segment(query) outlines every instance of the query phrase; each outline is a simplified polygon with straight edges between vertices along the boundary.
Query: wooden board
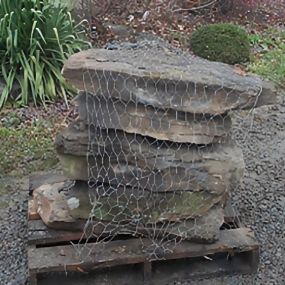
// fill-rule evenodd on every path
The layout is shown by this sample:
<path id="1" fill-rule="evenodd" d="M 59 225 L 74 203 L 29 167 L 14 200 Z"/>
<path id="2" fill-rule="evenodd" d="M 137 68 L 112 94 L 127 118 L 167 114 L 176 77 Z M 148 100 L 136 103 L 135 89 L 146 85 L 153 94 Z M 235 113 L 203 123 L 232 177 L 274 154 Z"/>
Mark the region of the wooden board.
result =
<path id="1" fill-rule="evenodd" d="M 95 244 L 90 243 L 87 247 L 81 248 L 83 253 L 84 261 L 78 255 L 73 245 L 55 246 L 51 247 L 33 248 L 29 249 L 28 255 L 30 272 L 35 273 L 57 271 L 76 271 L 87 272 L 99 268 L 110 267 L 125 264 L 129 264 L 144 263 L 147 259 L 148 255 L 144 252 L 140 238 L 130 240 L 119 240 L 110 242 L 105 245 L 99 243 Z M 175 247 L 173 252 L 165 255 L 164 258 L 168 260 L 173 259 L 189 258 L 205 256 L 217 253 L 228 253 L 233 256 L 236 253 L 258 250 L 258 244 L 252 231 L 246 228 L 241 228 L 237 229 L 227 230 L 222 231 L 219 241 L 213 244 L 200 244 L 188 242 L 182 242 Z M 143 240 L 144 245 L 150 244 L 149 240 Z M 92 247 L 92 253 L 88 252 Z"/>
<path id="2" fill-rule="evenodd" d="M 231 198 L 228 198 L 227 202 L 224 209 L 224 215 L 225 215 L 224 219 L 224 223 L 227 224 L 231 225 L 232 224 L 237 226 L 241 226 L 241 218 L 240 214 L 232 205 L 232 203 Z"/>
<path id="3" fill-rule="evenodd" d="M 68 242 L 73 241 L 80 240 L 84 233 L 80 232 L 76 232 L 60 230 L 56 230 L 48 228 L 42 221 L 43 220 L 30 220 L 32 221 L 28 221 L 28 237 L 29 235 L 28 241 L 29 245 L 48 245 L 61 242 Z"/>
<path id="4" fill-rule="evenodd" d="M 59 272 L 51 274 L 39 274 L 39 280 L 38 285 L 48 285 L 52 284 L 71 285 L 93 284 L 108 285 L 147 285 L 157 285 L 176 284 L 184 284 L 183 280 L 190 280 L 190 285 L 192 280 L 197 279 L 228 275 L 241 274 L 246 274 L 251 273 L 255 270 L 253 265 L 250 264 L 250 260 L 253 256 L 253 252 L 245 252 L 235 255 L 233 259 L 228 259 L 226 255 L 222 256 L 218 255 L 212 255 L 212 261 L 202 257 L 196 258 L 179 259 L 167 261 L 158 261 L 153 263 L 150 277 L 144 276 L 145 270 L 141 267 L 145 264 L 140 264 L 128 265 L 96 270 L 87 274 L 78 272 L 68 272 L 68 275 L 64 272 Z M 212 284 L 211 279 L 208 279 L 208 285 Z"/>

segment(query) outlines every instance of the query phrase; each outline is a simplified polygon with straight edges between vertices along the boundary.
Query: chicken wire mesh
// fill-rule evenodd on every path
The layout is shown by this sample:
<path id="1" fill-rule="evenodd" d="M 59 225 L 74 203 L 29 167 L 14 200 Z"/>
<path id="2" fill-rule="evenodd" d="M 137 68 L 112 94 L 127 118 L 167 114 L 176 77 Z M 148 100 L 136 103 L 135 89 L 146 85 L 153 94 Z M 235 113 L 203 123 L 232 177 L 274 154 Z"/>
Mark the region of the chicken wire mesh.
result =
<path id="1" fill-rule="evenodd" d="M 138 238 L 141 243 L 141 248 L 149 260 L 164 259 L 167 253 L 171 253 L 184 240 L 205 243 L 215 242 L 219 237 L 219 232 L 224 222 L 224 208 L 230 196 L 238 187 L 243 177 L 244 165 L 242 152 L 231 138 L 231 121 L 230 112 L 236 108 L 256 107 L 263 87 L 260 82 L 251 90 L 245 88 L 242 92 L 237 83 L 231 82 L 229 74 L 207 71 L 207 62 L 182 53 L 177 53 L 150 41 L 145 41 L 137 48 L 120 48 L 114 51 L 99 50 L 90 52 L 83 63 L 82 74 L 83 87 L 76 100 L 80 119 L 70 128 L 75 132 L 81 132 L 78 150 L 76 154 L 84 158 L 83 162 L 75 166 L 72 175 L 77 185 L 82 184 L 89 196 L 91 207 L 89 218 L 86 224 L 81 244 L 75 246 L 83 260 L 88 259 L 98 243 L 107 245 L 112 239 L 125 238 Z M 208 86 L 200 82 L 211 77 L 214 82 L 209 81 Z M 250 103 L 245 99 L 250 92 L 254 92 Z M 88 63 L 95 60 L 95 66 Z M 190 80 L 188 72 L 192 74 Z"/>

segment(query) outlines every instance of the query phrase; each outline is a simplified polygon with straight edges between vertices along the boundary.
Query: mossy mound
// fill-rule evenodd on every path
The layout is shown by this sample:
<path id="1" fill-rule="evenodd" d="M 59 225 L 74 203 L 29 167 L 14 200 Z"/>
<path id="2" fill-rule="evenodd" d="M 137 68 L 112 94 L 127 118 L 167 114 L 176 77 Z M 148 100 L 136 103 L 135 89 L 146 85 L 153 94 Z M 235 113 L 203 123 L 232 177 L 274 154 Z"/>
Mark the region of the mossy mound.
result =
<path id="1" fill-rule="evenodd" d="M 203 58 L 213 61 L 217 61 L 226 63 L 231 64 L 243 63 L 249 61 L 250 57 L 250 43 L 249 38 L 246 32 L 239 26 L 232 24 L 223 23 L 225 24 L 217 24 L 207 25 L 200 28 L 193 33 L 190 42 L 192 50 L 194 54 Z"/>

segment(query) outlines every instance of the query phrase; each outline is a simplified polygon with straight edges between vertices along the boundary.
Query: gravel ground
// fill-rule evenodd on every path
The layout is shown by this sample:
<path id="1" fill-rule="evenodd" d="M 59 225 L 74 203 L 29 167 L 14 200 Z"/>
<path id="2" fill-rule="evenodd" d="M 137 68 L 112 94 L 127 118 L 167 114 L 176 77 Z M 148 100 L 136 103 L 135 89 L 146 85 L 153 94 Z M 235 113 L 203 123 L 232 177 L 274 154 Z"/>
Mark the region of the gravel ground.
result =
<path id="1" fill-rule="evenodd" d="M 238 276 L 205 280 L 196 282 L 190 281 L 181 283 L 181 285 L 191 284 L 200 285 L 219 285 L 223 284 L 228 285 L 284 285 L 285 283 L 285 211 L 285 91 L 280 97 L 278 106 L 262 107 L 255 110 L 253 114 L 249 114 L 244 112 L 238 112 L 233 116 L 234 120 L 234 136 L 243 151 L 246 167 L 245 177 L 243 182 L 239 189 L 234 193 L 232 198 L 235 206 L 241 215 L 243 223 L 248 227 L 253 229 L 261 246 L 260 253 L 260 266 L 257 274 L 246 276 Z"/>
<path id="2" fill-rule="evenodd" d="M 0 246 L 0 285 L 24 285 L 26 281 L 28 265 L 27 264 L 27 217 L 28 182 L 24 179 L 19 180 L 12 178 L 2 178 L 0 181 L 0 237 L 1 241 Z"/>
<path id="3" fill-rule="evenodd" d="M 178 283 L 182 285 L 190 284 L 199 285 L 209 284 L 218 285 L 222 284 L 237 285 L 285 285 L 285 279 L 284 275 L 285 265 L 285 164 L 285 94 L 281 94 L 279 105 L 259 108 L 250 114 L 243 112 L 237 112 L 233 114 L 234 120 L 234 136 L 243 151 L 246 164 L 246 170 L 244 182 L 241 186 L 233 195 L 233 201 L 242 216 L 244 224 L 254 230 L 261 245 L 261 260 L 259 270 L 256 275 L 244 276 L 238 276 L 197 281 L 190 281 Z M 26 246 L 27 232 L 26 212 L 27 200 L 27 182 L 1 178 L 0 183 L 0 207 L 1 225 L 0 236 L 1 240 L 0 263 L 0 285 L 25 284 L 27 268 Z"/>

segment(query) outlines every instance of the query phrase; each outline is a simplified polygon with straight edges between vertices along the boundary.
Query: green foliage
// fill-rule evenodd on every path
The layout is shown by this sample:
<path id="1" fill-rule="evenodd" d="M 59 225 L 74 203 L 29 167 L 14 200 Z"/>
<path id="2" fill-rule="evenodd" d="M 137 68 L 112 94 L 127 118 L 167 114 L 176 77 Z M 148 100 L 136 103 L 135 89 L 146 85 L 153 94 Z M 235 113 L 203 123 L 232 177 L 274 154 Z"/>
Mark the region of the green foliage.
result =
<path id="1" fill-rule="evenodd" d="M 246 32 L 239 26 L 227 23 L 217 24 L 207 25 L 200 28 L 193 33 L 190 42 L 192 50 L 195 54 L 203 58 L 213 61 L 218 61 L 226 63 L 231 64 L 243 63 L 249 61 L 250 57 L 250 44 L 248 36 Z"/>
<path id="2" fill-rule="evenodd" d="M 0 141 L 1 145 L 0 152 L 0 176 L 9 174 L 15 170 L 18 174 L 27 174 L 33 171 L 40 170 L 44 170 L 54 166 L 57 162 L 57 157 L 54 149 L 52 133 L 52 125 L 47 121 L 42 120 L 36 121 L 29 125 L 25 122 L 21 122 L 21 119 L 15 113 L 11 112 L 1 120 L 0 129 Z"/>
<path id="3" fill-rule="evenodd" d="M 57 6 L 61 5 L 66 7 L 69 9 L 67 10 L 72 10 L 76 5 L 78 2 L 78 0 L 49 0 L 49 2 L 56 6 Z"/>
<path id="4" fill-rule="evenodd" d="M 72 92 L 72 88 L 67 83 L 61 74 L 61 70 L 64 62 L 70 55 L 88 46 L 88 44 L 80 38 L 79 25 L 75 25 L 74 21 L 66 8 L 59 6 L 55 7 L 46 0 L 0 0 L 0 57 L 1 65 L 0 74 L 4 79 L 6 83 L 4 90 L 0 96 L 0 109 L 8 99 L 16 100 L 21 105 L 25 105 L 30 101 L 43 103 L 53 100 L 61 95 L 66 100 L 68 94 Z M 11 93 L 12 88 L 15 83 L 20 85 L 20 93 L 17 98 L 9 98 Z"/>
<path id="5" fill-rule="evenodd" d="M 250 38 L 252 46 L 254 52 L 252 57 L 251 62 L 248 67 L 249 71 L 253 72 L 277 83 L 285 86 L 285 31 L 271 28 L 261 33 L 256 33 L 251 35 Z"/>

